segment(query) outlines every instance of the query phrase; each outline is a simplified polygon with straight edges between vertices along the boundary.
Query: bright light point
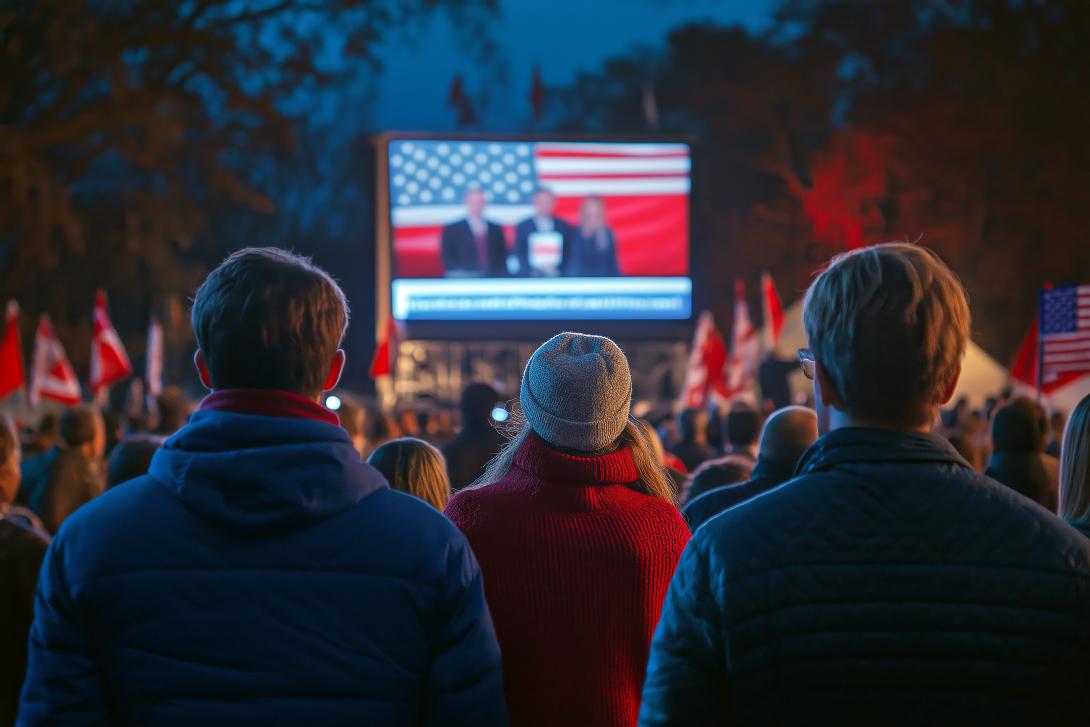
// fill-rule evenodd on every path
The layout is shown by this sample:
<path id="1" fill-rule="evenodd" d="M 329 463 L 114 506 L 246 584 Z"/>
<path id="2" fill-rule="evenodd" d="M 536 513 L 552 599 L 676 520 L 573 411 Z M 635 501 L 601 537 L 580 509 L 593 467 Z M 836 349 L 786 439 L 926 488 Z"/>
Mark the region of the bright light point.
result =
<path id="1" fill-rule="evenodd" d="M 336 411 L 340 408 L 342 403 L 340 398 L 335 395 L 331 395 L 327 397 L 325 404 L 328 409 L 332 411 Z"/>
<path id="2" fill-rule="evenodd" d="M 491 415 L 494 420 L 498 422 L 505 422 L 509 417 L 509 413 L 505 408 L 501 407 L 496 407 L 492 410 Z"/>

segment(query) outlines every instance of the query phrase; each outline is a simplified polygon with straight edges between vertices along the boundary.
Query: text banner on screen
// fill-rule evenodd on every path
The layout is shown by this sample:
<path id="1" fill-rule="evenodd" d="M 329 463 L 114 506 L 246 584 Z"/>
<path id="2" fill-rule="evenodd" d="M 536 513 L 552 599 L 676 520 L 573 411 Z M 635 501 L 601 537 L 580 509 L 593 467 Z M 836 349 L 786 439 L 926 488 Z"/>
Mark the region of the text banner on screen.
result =
<path id="1" fill-rule="evenodd" d="M 397 320 L 469 320 L 473 319 L 510 320 L 557 320 L 568 319 L 591 320 L 642 319 L 673 320 L 687 319 L 691 313 L 691 281 L 687 278 L 584 278 L 580 279 L 488 279 L 454 280 L 419 279 L 397 280 L 393 281 L 393 314 Z"/>

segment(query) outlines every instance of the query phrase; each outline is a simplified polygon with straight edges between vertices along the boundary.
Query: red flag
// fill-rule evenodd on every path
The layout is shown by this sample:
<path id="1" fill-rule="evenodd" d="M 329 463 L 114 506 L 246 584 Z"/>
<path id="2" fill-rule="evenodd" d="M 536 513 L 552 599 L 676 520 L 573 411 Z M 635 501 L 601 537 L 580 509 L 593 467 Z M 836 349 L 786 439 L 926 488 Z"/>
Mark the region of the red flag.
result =
<path id="1" fill-rule="evenodd" d="M 745 296 L 745 284 L 739 278 L 735 283 L 734 320 L 732 330 L 731 352 L 727 364 L 727 398 L 731 399 L 752 392 L 755 386 L 759 354 L 759 342 L 757 332 L 752 325 Z"/>
<path id="2" fill-rule="evenodd" d="M 763 330 L 766 349 L 772 351 L 775 347 L 783 330 L 785 318 L 781 301 L 770 273 L 766 272 L 761 275 L 763 318 Z"/>
<path id="3" fill-rule="evenodd" d="M 1038 375 L 1039 355 L 1038 350 L 1039 340 L 1039 318 L 1035 317 L 1021 344 L 1010 369 L 1011 375 L 1013 379 L 1035 389 L 1038 384 Z"/>
<path id="4" fill-rule="evenodd" d="M 711 396 L 723 396 L 726 391 L 725 365 L 727 360 L 727 352 L 725 340 L 716 327 L 712 314 L 707 310 L 700 314 L 694 333 L 694 338 L 687 367 L 681 399 L 684 408 L 703 408 Z"/>
<path id="5" fill-rule="evenodd" d="M 532 73 L 530 96 L 530 102 L 533 113 L 533 119 L 539 120 L 542 114 L 544 99 L 544 88 L 539 66 L 535 66 Z"/>
<path id="6" fill-rule="evenodd" d="M 93 394 L 97 395 L 110 385 L 131 375 L 132 367 L 123 345 L 107 314 L 105 292 L 99 289 L 96 294 L 94 317 L 94 330 L 92 342 L 90 387 Z"/>
<path id="7" fill-rule="evenodd" d="M 25 385 L 25 374 L 18 322 L 19 312 L 18 304 L 13 300 L 7 303 L 5 327 L 2 341 L 0 341 L 0 399 L 4 398 Z"/>
<path id="8" fill-rule="evenodd" d="M 392 316 L 388 316 L 373 357 L 370 368 L 370 377 L 377 380 L 381 377 L 393 375 L 398 347 L 398 332 L 396 323 Z"/>
<path id="9" fill-rule="evenodd" d="M 67 358 L 63 346 L 53 331 L 49 317 L 42 314 L 36 336 L 32 358 L 29 400 L 32 407 L 37 407 L 43 397 L 69 405 L 78 404 L 81 398 L 79 382 L 74 370 Z"/>

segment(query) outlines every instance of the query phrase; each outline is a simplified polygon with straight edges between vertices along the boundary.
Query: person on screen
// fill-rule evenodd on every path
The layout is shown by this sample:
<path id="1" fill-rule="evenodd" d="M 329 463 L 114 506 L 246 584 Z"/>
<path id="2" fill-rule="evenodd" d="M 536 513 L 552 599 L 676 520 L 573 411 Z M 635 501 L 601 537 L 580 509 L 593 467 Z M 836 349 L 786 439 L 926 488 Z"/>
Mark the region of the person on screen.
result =
<path id="1" fill-rule="evenodd" d="M 517 225 L 515 233 L 515 250 L 519 263 L 520 275 L 537 277 L 558 275 L 562 265 L 564 249 L 568 246 L 573 229 L 571 224 L 555 215 L 555 197 L 551 190 L 545 187 L 538 187 L 534 192 L 532 198 L 534 214 Z"/>
<path id="2" fill-rule="evenodd" d="M 500 226 L 485 219 L 486 195 L 480 187 L 472 186 L 465 192 L 466 217 L 443 228 L 441 239 L 441 254 L 447 277 L 501 277 L 507 275 L 506 260 L 507 249 L 503 231 Z"/>
<path id="3" fill-rule="evenodd" d="M 579 226 L 573 231 L 562 261 L 562 273 L 569 277 L 605 277 L 620 276 L 615 235 L 606 222 L 604 201 L 598 196 L 589 196 L 582 202 Z"/>

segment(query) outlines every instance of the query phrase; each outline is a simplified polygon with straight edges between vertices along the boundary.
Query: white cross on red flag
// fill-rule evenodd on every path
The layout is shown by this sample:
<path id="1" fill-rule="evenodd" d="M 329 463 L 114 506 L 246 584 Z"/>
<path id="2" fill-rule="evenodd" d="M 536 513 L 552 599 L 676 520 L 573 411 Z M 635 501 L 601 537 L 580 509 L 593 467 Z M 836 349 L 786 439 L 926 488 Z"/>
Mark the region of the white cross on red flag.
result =
<path id="1" fill-rule="evenodd" d="M 108 386 L 131 375 L 132 367 L 124 347 L 107 314 L 105 291 L 99 290 L 96 294 L 94 317 L 94 330 L 92 342 L 90 388 L 96 396 Z"/>

